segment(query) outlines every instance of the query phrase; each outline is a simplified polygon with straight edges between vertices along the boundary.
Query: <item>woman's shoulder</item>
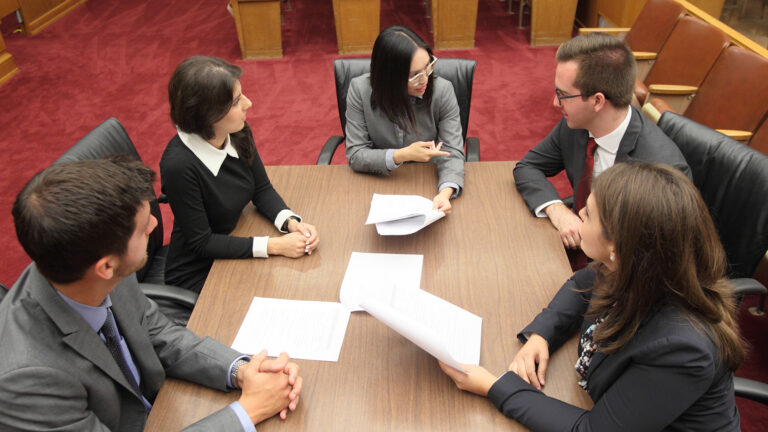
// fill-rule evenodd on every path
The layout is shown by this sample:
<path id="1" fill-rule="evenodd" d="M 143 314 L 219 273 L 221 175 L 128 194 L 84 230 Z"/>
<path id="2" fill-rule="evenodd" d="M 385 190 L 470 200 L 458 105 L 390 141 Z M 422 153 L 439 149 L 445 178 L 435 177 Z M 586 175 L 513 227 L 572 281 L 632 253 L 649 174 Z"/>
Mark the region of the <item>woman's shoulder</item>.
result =
<path id="1" fill-rule="evenodd" d="M 364 92 L 371 93 L 372 89 L 370 82 L 370 73 L 366 73 L 356 77 L 350 80 L 349 90 L 360 92 Z"/>
<path id="2" fill-rule="evenodd" d="M 194 164 L 189 162 L 195 159 L 194 155 L 190 149 L 186 146 L 177 134 L 169 142 L 164 151 L 159 164 L 160 166 L 161 174 L 168 172 L 177 172 L 187 170 L 194 166 Z"/>

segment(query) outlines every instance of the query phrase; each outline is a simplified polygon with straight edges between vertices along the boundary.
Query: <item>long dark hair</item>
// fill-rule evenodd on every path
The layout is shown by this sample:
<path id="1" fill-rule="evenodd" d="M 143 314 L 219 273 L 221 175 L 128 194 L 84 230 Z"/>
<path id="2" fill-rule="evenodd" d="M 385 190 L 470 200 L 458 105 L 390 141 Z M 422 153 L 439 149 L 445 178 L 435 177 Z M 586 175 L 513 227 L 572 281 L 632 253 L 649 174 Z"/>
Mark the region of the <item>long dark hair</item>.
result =
<path id="1" fill-rule="evenodd" d="M 371 108 L 382 110 L 389 120 L 396 124 L 401 130 L 410 131 L 415 124 L 415 119 L 408 92 L 408 82 L 412 58 L 419 48 L 426 50 L 431 60 L 434 56 L 431 47 L 422 40 L 418 35 L 408 28 L 400 26 L 393 26 L 381 31 L 374 44 L 372 53 L 370 79 L 372 89 L 371 100 Z M 426 91 L 423 96 L 421 101 L 429 106 L 432 98 L 434 74 L 429 77 Z"/>
<path id="2" fill-rule="evenodd" d="M 595 286 L 588 316 L 606 316 L 595 334 L 595 340 L 604 352 L 611 353 L 621 348 L 635 335 L 647 315 L 658 307 L 671 303 L 684 311 L 697 328 L 704 330 L 718 347 L 720 358 L 733 370 L 744 360 L 745 350 L 739 334 L 731 285 L 724 277 L 726 270 L 726 256 L 706 205 L 690 179 L 677 169 L 660 163 L 623 164 L 615 165 L 601 174 L 595 181 L 592 190 L 605 238 L 614 244 L 618 264 L 615 272 L 608 272 L 602 264 L 594 264 L 600 276 Z"/>
<path id="3" fill-rule="evenodd" d="M 223 60 L 215 57 L 194 56 L 186 59 L 177 66 L 168 84 L 168 90 L 171 119 L 183 132 L 196 134 L 207 140 L 214 138 L 214 124 L 226 116 L 233 105 L 233 94 L 236 82 L 242 74 L 242 69 Z M 253 160 L 254 146 L 253 137 L 247 123 L 242 130 L 232 135 L 232 144 L 240 157 L 250 164 Z"/>

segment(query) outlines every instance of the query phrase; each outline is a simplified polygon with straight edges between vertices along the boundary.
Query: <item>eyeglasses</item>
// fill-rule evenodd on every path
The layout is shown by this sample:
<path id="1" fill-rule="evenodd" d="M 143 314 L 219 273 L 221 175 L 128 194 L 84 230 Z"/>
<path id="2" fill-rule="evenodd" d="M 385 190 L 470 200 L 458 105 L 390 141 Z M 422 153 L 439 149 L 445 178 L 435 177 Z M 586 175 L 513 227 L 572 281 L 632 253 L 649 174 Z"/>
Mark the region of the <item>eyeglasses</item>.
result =
<path id="1" fill-rule="evenodd" d="M 429 63 L 424 71 L 419 73 L 408 79 L 408 84 L 414 87 L 418 86 L 424 82 L 432 74 L 434 70 L 434 66 L 439 58 L 432 56 L 433 60 Z"/>
<path id="2" fill-rule="evenodd" d="M 561 90 L 555 88 L 555 94 L 558 100 L 559 105 L 562 106 L 562 101 L 565 100 L 578 97 L 589 96 L 589 95 L 582 94 L 572 95 L 564 95 Z"/>

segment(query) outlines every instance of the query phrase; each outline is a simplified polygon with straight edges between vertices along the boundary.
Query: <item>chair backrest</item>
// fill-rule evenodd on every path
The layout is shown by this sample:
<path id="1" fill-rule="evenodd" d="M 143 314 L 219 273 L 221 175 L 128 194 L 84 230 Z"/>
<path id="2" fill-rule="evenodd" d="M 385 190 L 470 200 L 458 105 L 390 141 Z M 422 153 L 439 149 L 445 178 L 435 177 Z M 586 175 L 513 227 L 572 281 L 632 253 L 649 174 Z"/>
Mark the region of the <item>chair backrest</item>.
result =
<path id="1" fill-rule="evenodd" d="M 661 116 L 658 125 L 679 147 L 693 173 L 693 180 L 707 205 L 717 228 L 728 259 L 730 278 L 751 277 L 768 247 L 768 162 L 767 156 L 707 127 L 687 118 L 668 111 Z"/>
<path id="2" fill-rule="evenodd" d="M 456 58 L 440 58 L 436 64 L 435 74 L 451 82 L 453 86 L 460 112 L 460 118 L 463 139 L 466 141 L 469 116 L 470 111 L 472 90 L 474 70 L 477 62 L 473 60 Z M 354 78 L 370 71 L 370 58 L 354 58 L 352 59 L 340 59 L 334 60 L 334 71 L 336 86 L 336 94 L 340 120 L 343 133 L 345 134 L 346 118 L 346 99 L 350 81 Z"/>
<path id="3" fill-rule="evenodd" d="M 754 132 L 760 124 L 768 109 L 768 59 L 751 51 L 735 46 L 729 46 L 720 56 L 701 85 L 699 90 L 684 114 L 687 117 L 714 129 L 728 129 Z"/>
<path id="4" fill-rule="evenodd" d="M 694 17 L 686 16 L 679 20 L 663 46 L 644 81 L 645 85 L 658 84 L 669 84 L 695 86 L 699 87 L 719 56 L 729 43 L 729 37 L 724 32 L 710 24 Z"/>
<path id="5" fill-rule="evenodd" d="M 90 132 L 62 155 L 53 163 L 76 160 L 92 160 L 118 154 L 126 155 L 137 160 L 141 159 L 135 147 L 127 133 L 119 121 L 114 118 L 109 118 Z M 162 217 L 157 200 L 153 199 L 150 203 L 151 214 L 158 220 L 157 228 L 151 233 L 148 243 L 148 256 L 147 263 L 143 268 L 136 272 L 138 280 L 142 282 L 152 263 L 156 253 L 163 245 L 163 230 Z"/>
<path id="6" fill-rule="evenodd" d="M 636 51 L 658 53 L 661 49 L 674 27 L 676 22 L 685 14 L 685 7 L 676 1 L 672 0 L 647 0 L 645 6 L 640 12 L 625 39 L 631 50 Z"/>

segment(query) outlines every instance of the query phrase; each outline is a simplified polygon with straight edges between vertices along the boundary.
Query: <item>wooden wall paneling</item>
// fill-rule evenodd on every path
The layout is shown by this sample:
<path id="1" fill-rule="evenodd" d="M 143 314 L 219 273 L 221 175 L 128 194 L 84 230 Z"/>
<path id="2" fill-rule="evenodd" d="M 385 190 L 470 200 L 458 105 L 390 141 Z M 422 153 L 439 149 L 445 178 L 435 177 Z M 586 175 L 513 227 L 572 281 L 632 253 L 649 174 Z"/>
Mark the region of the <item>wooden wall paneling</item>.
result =
<path id="1" fill-rule="evenodd" d="M 0 0 L 0 18 L 4 17 L 10 14 L 16 10 L 19 9 L 19 5 L 18 0 Z"/>
<path id="2" fill-rule="evenodd" d="M 571 39 L 572 38 L 577 0 L 532 0 L 531 25 L 531 46 L 544 45 L 557 45 Z"/>
<path id="3" fill-rule="evenodd" d="M 370 54 L 376 38 L 380 31 L 380 0 L 333 0 L 333 6 L 338 48 L 339 54 L 363 53 Z"/>
<path id="4" fill-rule="evenodd" d="M 478 0 L 431 0 L 433 32 L 435 49 L 467 49 L 474 48 L 475 44 L 475 36 L 477 17 Z"/>
<path id="5" fill-rule="evenodd" d="M 283 56 L 281 26 L 281 0 L 231 0 L 242 57 L 244 59 L 271 58 L 278 58 Z"/>
<path id="6" fill-rule="evenodd" d="M 583 27 L 598 27 L 598 12 L 597 14 L 599 0 L 578 0 L 576 18 Z"/>
<path id="7" fill-rule="evenodd" d="M 643 7 L 645 6 L 646 0 L 626 0 L 622 1 L 610 0 L 598 0 L 598 14 L 610 22 L 613 26 L 620 27 L 631 27 Z"/>
<path id="8" fill-rule="evenodd" d="M 23 27 L 26 34 L 34 35 L 38 33 L 46 27 L 65 15 L 70 11 L 81 4 L 85 3 L 86 0 L 18 0 L 24 22 Z"/>
<path id="9" fill-rule="evenodd" d="M 0 85 L 6 81 L 16 74 L 19 70 L 11 54 L 6 51 L 5 42 L 0 34 Z"/>

